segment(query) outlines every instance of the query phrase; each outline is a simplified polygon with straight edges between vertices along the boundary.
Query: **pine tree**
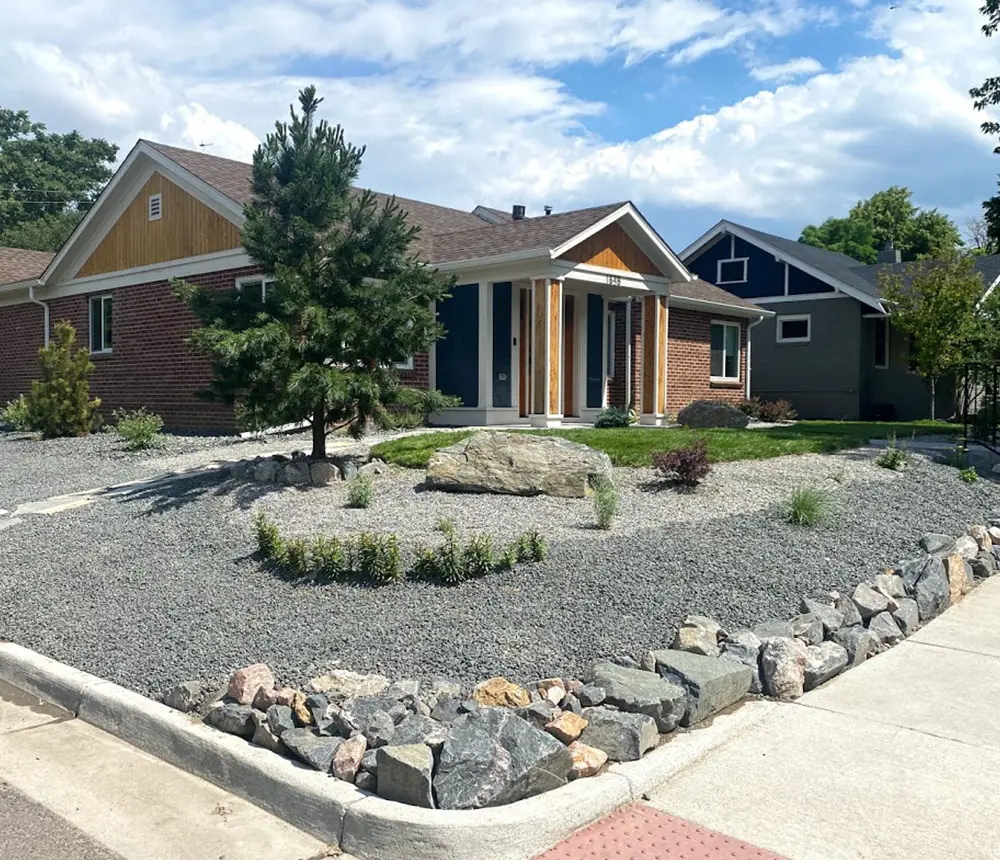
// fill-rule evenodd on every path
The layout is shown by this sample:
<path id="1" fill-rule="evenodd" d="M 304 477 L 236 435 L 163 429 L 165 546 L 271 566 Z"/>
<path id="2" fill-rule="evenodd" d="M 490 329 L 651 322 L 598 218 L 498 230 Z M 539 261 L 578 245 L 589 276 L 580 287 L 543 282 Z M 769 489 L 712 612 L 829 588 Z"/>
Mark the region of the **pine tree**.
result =
<path id="1" fill-rule="evenodd" d="M 97 410 L 101 401 L 97 399 L 90 400 L 88 375 L 95 368 L 85 348 L 75 350 L 76 331 L 67 320 L 56 323 L 51 343 L 38 352 L 42 378 L 34 381 L 26 398 L 28 410 L 28 422 L 32 429 L 41 432 L 45 438 L 86 435 L 102 422 Z"/>
<path id="2" fill-rule="evenodd" d="M 389 426 L 389 407 L 395 404 L 434 412 L 448 402 L 440 393 L 404 388 L 394 363 L 427 350 L 443 333 L 430 304 L 447 297 L 449 282 L 440 279 L 410 251 L 419 230 L 409 225 L 394 197 L 381 202 L 373 193 L 354 189 L 365 150 L 347 143 L 342 129 L 315 118 L 321 100 L 311 86 L 299 93 L 300 113 L 291 108 L 291 123 L 280 122 L 254 154 L 251 184 L 254 199 L 244 209 L 243 243 L 251 259 L 276 280 L 267 284 L 263 296 L 206 290 L 178 281 L 174 288 L 205 325 L 191 333 L 191 344 L 211 357 L 215 374 L 209 397 L 236 406 L 244 426 L 258 428 L 308 421 L 312 428 L 312 457 L 325 457 L 327 431 L 330 424 L 346 424 L 353 436 L 362 436 L 368 425 Z"/>

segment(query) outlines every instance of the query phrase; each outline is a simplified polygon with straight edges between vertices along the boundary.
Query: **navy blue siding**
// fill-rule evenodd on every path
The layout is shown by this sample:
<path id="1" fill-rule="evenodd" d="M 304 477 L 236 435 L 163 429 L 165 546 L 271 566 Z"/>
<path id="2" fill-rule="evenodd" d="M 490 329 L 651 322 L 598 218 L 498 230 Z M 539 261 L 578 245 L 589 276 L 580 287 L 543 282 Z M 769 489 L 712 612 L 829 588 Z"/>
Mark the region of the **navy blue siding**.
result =
<path id="1" fill-rule="evenodd" d="M 460 397 L 463 406 L 475 408 L 478 404 L 478 394 L 479 362 L 478 358 L 479 288 L 477 284 L 453 287 L 451 298 L 437 303 L 438 318 L 447 333 L 436 343 L 436 386 L 443 394 Z"/>
<path id="2" fill-rule="evenodd" d="M 510 407 L 512 403 L 511 361 L 512 347 L 512 286 L 510 282 L 494 283 L 492 304 L 493 312 L 493 395 L 493 407 Z"/>
<path id="3" fill-rule="evenodd" d="M 789 270 L 789 294 L 794 295 L 834 292 L 834 289 L 825 283 L 790 265 Z"/>
<path id="4" fill-rule="evenodd" d="M 604 301 L 601 295 L 588 293 L 587 300 L 586 381 L 586 401 L 588 409 L 601 408 L 603 400 L 603 393 L 602 389 L 604 364 Z"/>

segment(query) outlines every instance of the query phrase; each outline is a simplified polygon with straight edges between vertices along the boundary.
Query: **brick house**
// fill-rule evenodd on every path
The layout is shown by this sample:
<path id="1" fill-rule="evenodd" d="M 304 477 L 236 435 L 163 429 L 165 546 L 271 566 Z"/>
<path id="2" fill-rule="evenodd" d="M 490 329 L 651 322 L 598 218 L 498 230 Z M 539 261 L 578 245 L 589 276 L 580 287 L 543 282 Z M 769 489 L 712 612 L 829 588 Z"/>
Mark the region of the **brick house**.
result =
<path id="1" fill-rule="evenodd" d="M 695 398 L 741 399 L 749 389 L 750 328 L 770 312 L 693 276 L 630 201 L 528 219 L 520 206 L 508 213 L 482 206 L 468 212 L 411 200 L 399 200 L 410 221 L 421 229 L 413 250 L 438 271 L 457 278 L 451 297 L 435 308 L 448 333 L 428 354 L 413 356 L 399 366 L 405 381 L 459 397 L 463 406 L 434 417 L 436 423 L 454 425 L 518 424 L 550 426 L 566 421 L 591 422 L 603 406 L 634 404 L 646 424 L 657 424 Z M 171 292 L 168 279 L 176 277 L 219 289 L 266 290 L 267 280 L 241 247 L 242 206 L 251 198 L 248 164 L 140 140 L 66 244 L 56 255 L 0 248 L 0 404 L 26 391 L 37 369 L 37 350 L 46 343 L 56 320 L 69 319 L 93 357 L 92 390 L 107 411 L 143 406 L 162 415 L 169 428 L 196 431 L 231 431 L 235 425 L 231 409 L 195 398 L 211 379 L 210 364 L 184 342 L 197 320 Z"/>

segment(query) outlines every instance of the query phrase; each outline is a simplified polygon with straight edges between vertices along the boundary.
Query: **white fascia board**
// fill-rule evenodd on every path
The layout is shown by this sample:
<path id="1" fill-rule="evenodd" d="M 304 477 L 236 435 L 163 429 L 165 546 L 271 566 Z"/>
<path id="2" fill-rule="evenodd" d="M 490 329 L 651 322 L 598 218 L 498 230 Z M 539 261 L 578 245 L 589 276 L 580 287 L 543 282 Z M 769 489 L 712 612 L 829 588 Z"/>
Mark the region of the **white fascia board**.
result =
<path id="1" fill-rule="evenodd" d="M 987 299 L 1000 283 L 1000 276 L 998 276 L 987 289 L 976 305 L 978 308 Z"/>
<path id="2" fill-rule="evenodd" d="M 724 219 L 718 222 L 682 251 L 680 255 L 681 259 L 686 261 L 693 255 L 709 244 L 715 239 L 721 235 L 728 233 L 729 222 Z"/>
<path id="3" fill-rule="evenodd" d="M 743 306 L 731 305 L 719 302 L 681 297 L 670 295 L 668 302 L 668 307 L 674 307 L 682 309 L 709 311 L 729 316 L 742 317 L 753 319 L 760 319 L 776 315 L 773 311 L 762 308 L 747 308 Z"/>
<path id="4" fill-rule="evenodd" d="M 644 275 L 637 273 L 586 264 L 570 264 L 555 259 L 549 269 L 549 276 L 560 279 L 581 281 L 619 289 L 668 294 L 670 282 L 665 277 Z"/>
<path id="5" fill-rule="evenodd" d="M 763 297 L 753 299 L 754 303 L 760 305 L 821 301 L 825 300 L 850 299 L 853 297 L 841 292 L 830 292 L 826 293 L 819 293 L 797 294 Z"/>
<path id="6" fill-rule="evenodd" d="M 441 263 L 429 263 L 431 267 L 439 272 L 448 274 L 460 272 L 464 273 L 477 271 L 511 263 L 517 263 L 535 260 L 546 261 L 551 257 L 547 248 L 535 248 L 522 251 L 513 252 L 485 257 L 466 259 Z"/>

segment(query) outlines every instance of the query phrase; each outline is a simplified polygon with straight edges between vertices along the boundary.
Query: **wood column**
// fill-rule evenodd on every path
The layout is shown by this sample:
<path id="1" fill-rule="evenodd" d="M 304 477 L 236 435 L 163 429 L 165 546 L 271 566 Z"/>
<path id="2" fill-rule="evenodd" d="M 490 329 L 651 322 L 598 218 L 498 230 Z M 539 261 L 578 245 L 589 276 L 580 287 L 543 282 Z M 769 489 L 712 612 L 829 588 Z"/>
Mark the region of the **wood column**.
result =
<path id="1" fill-rule="evenodd" d="M 550 279 L 534 279 L 532 283 L 532 347 L 533 359 L 532 376 L 531 423 L 536 426 L 552 426 L 561 423 L 562 345 L 562 282 Z"/>
<path id="2" fill-rule="evenodd" d="M 667 297 L 662 295 L 650 295 L 644 297 L 642 303 L 642 388 L 640 421 L 644 424 L 657 425 L 665 423 L 666 416 L 667 354 L 667 330 L 668 320 Z"/>

